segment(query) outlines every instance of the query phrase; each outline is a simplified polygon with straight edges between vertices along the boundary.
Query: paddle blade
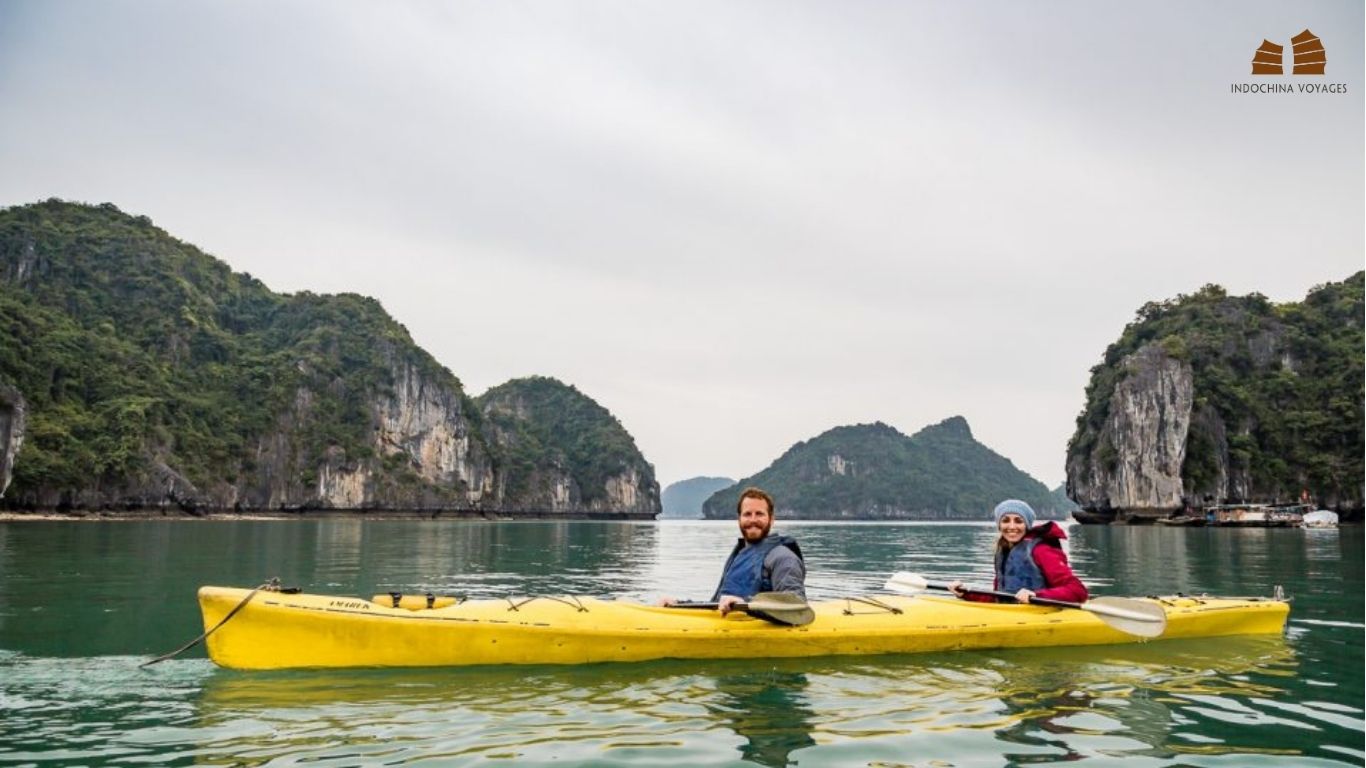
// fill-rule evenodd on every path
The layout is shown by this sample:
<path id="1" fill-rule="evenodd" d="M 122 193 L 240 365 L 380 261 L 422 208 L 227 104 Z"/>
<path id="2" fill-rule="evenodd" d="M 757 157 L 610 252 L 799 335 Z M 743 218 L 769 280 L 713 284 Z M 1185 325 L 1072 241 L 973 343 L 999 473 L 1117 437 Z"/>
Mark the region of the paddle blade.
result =
<path id="1" fill-rule="evenodd" d="M 757 594 L 744 604 L 744 610 L 751 615 L 777 623 L 794 626 L 802 626 L 812 623 L 815 617 L 814 612 L 803 598 L 792 593 L 771 592 Z"/>
<path id="2" fill-rule="evenodd" d="M 884 585 L 884 589 L 891 591 L 912 594 L 923 592 L 929 588 L 928 581 L 918 574 L 906 572 L 895 572 Z"/>
<path id="3" fill-rule="evenodd" d="M 1166 630 L 1166 613 L 1161 606 L 1150 602 L 1128 598 L 1116 597 L 1098 597 L 1083 604 L 1081 608 L 1090 612 L 1106 624 L 1117 630 L 1140 637 L 1151 638 L 1160 637 Z"/>

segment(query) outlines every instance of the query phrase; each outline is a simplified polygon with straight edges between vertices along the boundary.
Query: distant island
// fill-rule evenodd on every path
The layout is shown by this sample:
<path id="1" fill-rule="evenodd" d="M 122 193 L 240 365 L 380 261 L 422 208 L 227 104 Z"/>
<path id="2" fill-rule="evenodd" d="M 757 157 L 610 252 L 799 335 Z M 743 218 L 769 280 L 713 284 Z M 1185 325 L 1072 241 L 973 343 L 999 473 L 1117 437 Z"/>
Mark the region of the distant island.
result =
<path id="1" fill-rule="evenodd" d="M 668 485 L 662 492 L 663 511 L 660 518 L 699 519 L 703 518 L 702 505 L 705 500 L 718 490 L 734 485 L 735 480 L 725 477 L 695 477 Z"/>
<path id="2" fill-rule="evenodd" d="M 472 399 L 455 376 L 418 346 L 374 299 L 358 295 L 280 294 L 153 225 L 147 217 L 127 215 L 111 204 L 92 206 L 52 200 L 0 212 L 0 505 L 20 510 L 215 512 L 400 511 L 461 515 L 652 518 L 661 510 L 654 470 L 614 415 L 572 386 L 543 376 L 514 380 Z"/>
<path id="3" fill-rule="evenodd" d="M 1209 284 L 1194 294 L 1144 305 L 1091 373 L 1084 406 L 1067 450 L 1067 493 L 1083 507 L 1087 522 L 1141 522 L 1227 503 L 1299 503 L 1335 510 L 1346 520 L 1361 520 L 1363 505 L 1364 418 L 1362 392 L 1366 336 L 1363 332 L 1363 271 L 1344 280 L 1315 287 L 1301 302 L 1275 304 L 1259 294 L 1231 297 L 1219 286 Z"/>
<path id="4" fill-rule="evenodd" d="M 1006 498 L 1020 498 L 1031 504 L 1041 516 L 1064 517 L 1075 506 L 974 439 L 966 419 L 956 416 L 908 436 L 883 423 L 837 427 L 807 441 L 797 443 L 764 470 L 712 495 L 704 504 L 704 515 L 711 520 L 733 518 L 735 499 L 741 486 L 757 485 L 774 495 L 780 519 L 924 520 L 988 519 L 995 504 Z"/>

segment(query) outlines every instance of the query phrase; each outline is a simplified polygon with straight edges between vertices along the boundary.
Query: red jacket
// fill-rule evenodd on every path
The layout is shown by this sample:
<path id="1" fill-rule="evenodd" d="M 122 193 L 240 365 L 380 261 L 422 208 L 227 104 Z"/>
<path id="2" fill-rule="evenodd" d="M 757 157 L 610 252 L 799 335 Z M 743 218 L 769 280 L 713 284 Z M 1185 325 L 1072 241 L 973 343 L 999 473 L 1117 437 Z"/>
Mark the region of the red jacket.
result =
<path id="1" fill-rule="evenodd" d="M 1060 541 L 1066 538 L 1065 531 L 1054 522 L 1048 521 L 1037 526 L 1026 533 L 1026 538 L 1038 539 L 1031 556 L 1043 575 L 1047 587 L 1035 593 L 1038 597 L 1079 603 L 1087 601 L 1089 595 L 1088 590 L 1072 571 Z M 994 602 L 996 598 L 986 595 L 967 595 L 966 599 L 982 602 Z M 993 584 L 993 589 L 1000 589 L 998 577 Z"/>

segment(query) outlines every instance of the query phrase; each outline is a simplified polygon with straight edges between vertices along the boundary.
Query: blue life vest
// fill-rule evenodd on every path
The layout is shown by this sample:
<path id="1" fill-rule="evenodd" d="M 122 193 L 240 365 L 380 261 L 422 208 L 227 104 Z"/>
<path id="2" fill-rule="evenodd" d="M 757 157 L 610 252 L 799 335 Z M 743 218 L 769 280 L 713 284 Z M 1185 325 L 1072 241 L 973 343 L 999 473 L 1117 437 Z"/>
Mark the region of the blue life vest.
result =
<path id="1" fill-rule="evenodd" d="M 789 537 L 780 535 L 770 535 L 756 544 L 747 546 L 743 539 L 738 542 L 728 558 L 724 567 L 720 584 L 712 598 L 713 602 L 718 600 L 721 595 L 728 594 L 747 598 L 759 593 L 772 591 L 773 587 L 769 575 L 764 573 L 763 562 L 767 555 L 777 546 L 787 546 L 801 559 L 801 551 L 795 540 Z"/>
<path id="2" fill-rule="evenodd" d="M 1027 536 L 1003 554 L 998 550 L 995 560 L 996 582 L 998 591 L 1014 593 L 1022 589 L 1028 589 L 1036 592 L 1047 587 L 1042 571 L 1032 557 L 1033 550 L 1040 540 Z"/>

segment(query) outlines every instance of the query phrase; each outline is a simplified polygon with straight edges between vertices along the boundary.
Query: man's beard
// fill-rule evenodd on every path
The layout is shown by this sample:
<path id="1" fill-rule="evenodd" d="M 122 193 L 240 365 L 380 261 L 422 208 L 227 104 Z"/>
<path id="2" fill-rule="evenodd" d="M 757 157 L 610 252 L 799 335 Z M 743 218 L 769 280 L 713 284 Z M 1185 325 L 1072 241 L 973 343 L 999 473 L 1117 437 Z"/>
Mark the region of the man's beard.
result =
<path id="1" fill-rule="evenodd" d="M 756 530 L 756 526 L 747 526 L 742 529 L 742 535 L 746 542 L 753 543 L 763 540 L 768 534 L 771 528 L 772 523 L 768 522 L 760 529 Z"/>

